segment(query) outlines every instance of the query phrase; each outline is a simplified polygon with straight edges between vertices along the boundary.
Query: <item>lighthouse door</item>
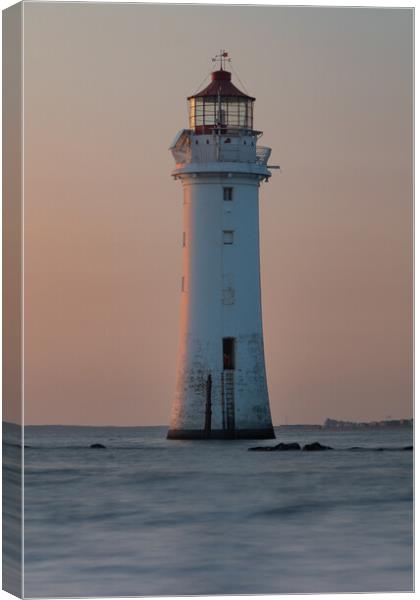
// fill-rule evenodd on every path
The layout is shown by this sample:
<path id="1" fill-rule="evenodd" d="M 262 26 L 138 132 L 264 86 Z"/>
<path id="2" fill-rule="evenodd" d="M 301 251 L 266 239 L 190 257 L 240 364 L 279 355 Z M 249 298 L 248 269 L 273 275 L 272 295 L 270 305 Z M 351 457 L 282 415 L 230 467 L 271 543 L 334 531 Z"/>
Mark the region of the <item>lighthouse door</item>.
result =
<path id="1" fill-rule="evenodd" d="M 229 370 L 235 370 L 235 338 L 223 338 L 223 367 L 224 371 Z"/>

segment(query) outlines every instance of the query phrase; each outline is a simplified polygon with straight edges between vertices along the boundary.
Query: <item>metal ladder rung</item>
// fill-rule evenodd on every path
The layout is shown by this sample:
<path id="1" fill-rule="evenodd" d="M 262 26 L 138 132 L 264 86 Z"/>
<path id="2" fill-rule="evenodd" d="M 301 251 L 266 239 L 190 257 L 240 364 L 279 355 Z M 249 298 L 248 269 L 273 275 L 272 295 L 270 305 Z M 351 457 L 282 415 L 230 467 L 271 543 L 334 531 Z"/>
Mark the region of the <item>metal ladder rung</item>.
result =
<path id="1" fill-rule="evenodd" d="M 225 371 L 223 375 L 224 395 L 226 411 L 226 424 L 227 430 L 235 430 L 235 418 L 234 395 L 234 373 L 231 371 Z"/>

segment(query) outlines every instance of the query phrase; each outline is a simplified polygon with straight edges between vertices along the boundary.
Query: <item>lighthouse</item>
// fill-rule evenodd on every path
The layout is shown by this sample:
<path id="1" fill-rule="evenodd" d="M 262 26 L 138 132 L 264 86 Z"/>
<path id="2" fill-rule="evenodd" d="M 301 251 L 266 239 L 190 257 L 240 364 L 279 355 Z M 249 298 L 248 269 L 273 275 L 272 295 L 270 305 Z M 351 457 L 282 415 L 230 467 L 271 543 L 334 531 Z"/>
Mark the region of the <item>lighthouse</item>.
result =
<path id="1" fill-rule="evenodd" d="M 264 352 L 261 303 L 259 229 L 259 188 L 261 183 L 269 180 L 271 173 L 267 164 L 272 149 L 257 144 L 262 133 L 254 128 L 254 98 L 244 93 L 232 83 L 231 73 L 226 67 L 230 60 L 226 52 L 222 51 L 215 59 L 219 68 L 211 73 L 211 81 L 203 90 L 189 97 L 189 128 L 179 131 L 170 148 L 176 164 L 172 174 L 183 186 L 183 213 L 180 327 L 176 388 L 168 439 L 267 439 L 275 437 L 270 412 Z"/>

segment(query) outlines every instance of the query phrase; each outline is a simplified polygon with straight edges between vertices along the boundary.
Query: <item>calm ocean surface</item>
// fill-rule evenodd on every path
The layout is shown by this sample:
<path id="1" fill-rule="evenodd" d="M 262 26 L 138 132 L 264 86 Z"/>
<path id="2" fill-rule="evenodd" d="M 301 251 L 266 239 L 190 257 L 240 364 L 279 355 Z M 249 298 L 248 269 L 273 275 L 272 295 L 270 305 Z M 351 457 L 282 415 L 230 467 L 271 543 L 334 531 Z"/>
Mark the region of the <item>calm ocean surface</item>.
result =
<path id="1" fill-rule="evenodd" d="M 374 451 L 377 447 L 396 448 L 412 444 L 412 430 L 327 432 L 276 428 L 277 440 L 264 442 L 236 441 L 166 441 L 166 428 L 117 428 L 27 427 L 25 431 L 25 568 L 25 597 L 215 594 L 404 591 L 412 590 L 412 451 Z M 273 445 L 282 441 L 305 443 L 319 441 L 337 449 L 329 452 L 247 452 L 248 446 Z M 89 449 L 91 443 L 103 443 L 107 449 Z M 366 451 L 344 450 L 354 445 L 372 449 Z"/>

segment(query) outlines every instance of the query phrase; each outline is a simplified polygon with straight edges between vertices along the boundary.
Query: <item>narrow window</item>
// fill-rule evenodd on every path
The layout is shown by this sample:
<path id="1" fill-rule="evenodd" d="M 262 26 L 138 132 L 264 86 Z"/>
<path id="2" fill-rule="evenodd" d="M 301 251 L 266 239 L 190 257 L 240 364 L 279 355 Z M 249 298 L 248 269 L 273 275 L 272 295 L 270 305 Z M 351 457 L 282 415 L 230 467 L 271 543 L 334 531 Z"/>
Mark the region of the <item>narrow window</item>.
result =
<path id="1" fill-rule="evenodd" d="M 234 231 L 230 230 L 224 230 L 223 233 L 223 243 L 226 245 L 232 245 L 234 240 Z"/>
<path id="2" fill-rule="evenodd" d="M 231 305 L 235 304 L 235 294 L 234 281 L 234 277 L 233 273 L 227 273 L 223 275 L 223 280 L 222 301 L 223 305 Z"/>
<path id="3" fill-rule="evenodd" d="M 181 291 L 184 292 L 185 290 L 185 280 L 184 276 L 182 276 L 181 283 Z"/>
<path id="4" fill-rule="evenodd" d="M 232 201 L 233 199 L 233 187 L 224 187 L 223 190 L 223 199 L 226 201 Z"/>
<path id="5" fill-rule="evenodd" d="M 235 338 L 223 338 L 223 370 L 235 370 Z"/>
<path id="6" fill-rule="evenodd" d="M 186 232 L 183 232 L 182 243 L 183 247 L 187 246 L 186 245 Z"/>

